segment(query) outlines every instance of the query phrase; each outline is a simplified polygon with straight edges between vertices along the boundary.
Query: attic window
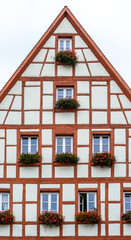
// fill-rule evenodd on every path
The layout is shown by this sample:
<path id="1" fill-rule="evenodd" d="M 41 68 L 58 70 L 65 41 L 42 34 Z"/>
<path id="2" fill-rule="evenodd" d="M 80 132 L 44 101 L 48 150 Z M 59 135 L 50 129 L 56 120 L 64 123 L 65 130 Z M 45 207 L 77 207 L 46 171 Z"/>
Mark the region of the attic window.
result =
<path id="1" fill-rule="evenodd" d="M 72 39 L 68 38 L 60 38 L 58 41 L 58 51 L 72 50 Z"/>

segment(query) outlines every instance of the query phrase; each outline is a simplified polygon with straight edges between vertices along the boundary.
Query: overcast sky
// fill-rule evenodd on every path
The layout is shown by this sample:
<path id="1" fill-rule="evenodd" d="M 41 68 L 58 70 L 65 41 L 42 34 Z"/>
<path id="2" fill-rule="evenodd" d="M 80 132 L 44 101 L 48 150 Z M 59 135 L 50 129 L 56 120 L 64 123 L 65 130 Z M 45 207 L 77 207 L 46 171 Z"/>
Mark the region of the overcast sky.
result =
<path id="1" fill-rule="evenodd" d="M 78 20 L 108 59 L 130 87 L 131 87 L 131 15 L 131 0 L 0 0 L 0 89 L 2 88 L 27 55 L 38 41 L 65 5 L 67 5 Z"/>

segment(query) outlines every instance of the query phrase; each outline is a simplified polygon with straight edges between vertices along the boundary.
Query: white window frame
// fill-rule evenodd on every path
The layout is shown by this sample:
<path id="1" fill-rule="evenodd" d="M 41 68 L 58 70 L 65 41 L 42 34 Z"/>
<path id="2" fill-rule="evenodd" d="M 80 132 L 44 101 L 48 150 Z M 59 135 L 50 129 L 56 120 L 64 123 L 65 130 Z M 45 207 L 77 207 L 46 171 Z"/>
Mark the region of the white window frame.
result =
<path id="1" fill-rule="evenodd" d="M 3 210 L 2 209 L 2 194 L 7 194 L 8 196 L 8 208 L 5 210 L 9 210 L 9 204 L 10 198 L 10 194 L 6 192 L 0 192 L 0 211 L 5 211 Z"/>
<path id="2" fill-rule="evenodd" d="M 60 41 L 62 40 L 64 43 L 64 47 L 63 51 L 64 51 L 68 50 L 66 48 L 66 41 L 69 41 L 70 42 L 70 46 L 69 50 L 72 50 L 72 39 L 70 38 L 59 38 L 58 41 L 58 51 L 60 51 Z"/>
<path id="3" fill-rule="evenodd" d="M 59 193 L 57 192 L 41 192 L 41 205 L 40 209 L 41 207 L 41 212 L 43 212 L 42 207 L 42 194 L 47 194 L 48 196 L 48 210 L 46 211 L 52 211 L 51 208 L 51 194 L 56 194 L 57 196 L 57 214 L 59 211 Z"/>
<path id="4" fill-rule="evenodd" d="M 36 152 L 38 152 L 38 136 L 21 136 L 21 153 L 23 153 L 22 150 L 22 139 L 27 138 L 28 138 L 28 152 L 30 155 L 31 151 L 31 138 L 36 138 L 37 139 L 37 143 L 35 144 L 37 144 L 37 148 Z"/>
<path id="5" fill-rule="evenodd" d="M 67 138 L 71 138 L 71 153 L 73 153 L 73 136 L 57 136 L 56 139 L 56 154 L 57 152 L 57 140 L 58 138 L 62 138 L 63 140 L 63 153 L 67 153 L 65 151 L 65 139 Z"/>
<path id="6" fill-rule="evenodd" d="M 74 91 L 73 87 L 68 87 L 62 88 L 64 87 L 59 87 L 55 90 L 57 90 L 56 93 L 56 101 L 58 101 L 58 90 L 63 90 L 63 98 L 66 98 L 66 90 L 70 89 L 69 90 L 71 89 L 72 91 L 72 97 L 73 99 Z"/>
<path id="7" fill-rule="evenodd" d="M 125 208 L 125 195 L 128 194 L 130 195 L 130 199 L 131 199 L 131 192 L 124 192 L 124 213 L 126 213 Z M 130 210 L 131 212 L 131 209 Z M 130 202 L 131 202 L 131 201 L 130 201 Z"/>
<path id="8" fill-rule="evenodd" d="M 94 194 L 94 200 L 95 204 L 94 208 L 97 208 L 97 192 L 79 192 L 79 197 L 78 195 L 79 203 L 79 207 L 78 208 L 80 212 L 80 194 L 87 194 L 87 210 L 85 211 L 89 211 L 90 209 L 89 208 L 89 204 L 88 197 L 89 199 L 89 194 Z M 92 208 L 92 210 L 93 210 L 93 209 Z M 83 211 L 84 211 L 84 210 L 83 209 Z"/>
<path id="9" fill-rule="evenodd" d="M 95 153 L 94 150 L 94 137 L 99 137 L 100 139 L 100 154 L 102 151 L 102 138 L 104 137 L 108 137 L 108 153 L 110 150 L 110 136 L 108 135 L 100 135 L 94 134 L 93 137 L 93 145 L 92 143 L 93 149 L 92 148 L 93 155 Z"/>

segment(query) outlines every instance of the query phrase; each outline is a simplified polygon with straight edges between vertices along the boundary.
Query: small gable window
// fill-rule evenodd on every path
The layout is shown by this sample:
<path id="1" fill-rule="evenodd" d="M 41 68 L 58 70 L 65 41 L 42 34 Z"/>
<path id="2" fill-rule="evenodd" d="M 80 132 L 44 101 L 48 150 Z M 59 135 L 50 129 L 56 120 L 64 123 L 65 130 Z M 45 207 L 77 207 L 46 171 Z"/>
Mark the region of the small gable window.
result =
<path id="1" fill-rule="evenodd" d="M 65 152 L 72 153 L 73 151 L 73 137 L 69 136 L 58 136 L 56 139 L 56 153 L 67 153 Z"/>
<path id="2" fill-rule="evenodd" d="M 94 135 L 93 138 L 93 153 L 109 152 L 109 136 L 107 135 L 100 136 L 98 135 Z"/>
<path id="3" fill-rule="evenodd" d="M 125 192 L 124 195 L 124 211 L 125 213 L 129 211 L 131 211 L 131 192 Z"/>
<path id="4" fill-rule="evenodd" d="M 21 153 L 29 153 L 33 154 L 37 152 L 38 152 L 38 137 L 36 136 L 27 137 L 29 136 L 23 136 L 21 139 Z"/>
<path id="5" fill-rule="evenodd" d="M 95 208 L 96 208 L 96 192 L 83 192 L 79 193 L 79 211 L 82 212 L 92 210 Z"/>
<path id="6" fill-rule="evenodd" d="M 9 209 L 9 193 L 3 193 L 5 192 L 1 193 L 0 194 L 0 211 L 4 211 Z"/>
<path id="7" fill-rule="evenodd" d="M 68 38 L 67 39 L 65 38 L 62 38 L 58 39 L 58 51 L 72 50 L 72 39 Z"/>
<path id="8" fill-rule="evenodd" d="M 73 88 L 57 88 L 57 93 L 56 100 L 58 101 L 60 99 L 65 98 L 70 99 L 68 98 L 73 98 Z"/>
<path id="9" fill-rule="evenodd" d="M 50 211 L 57 213 L 58 211 L 58 197 L 59 197 L 58 193 L 41 193 L 41 212 Z"/>

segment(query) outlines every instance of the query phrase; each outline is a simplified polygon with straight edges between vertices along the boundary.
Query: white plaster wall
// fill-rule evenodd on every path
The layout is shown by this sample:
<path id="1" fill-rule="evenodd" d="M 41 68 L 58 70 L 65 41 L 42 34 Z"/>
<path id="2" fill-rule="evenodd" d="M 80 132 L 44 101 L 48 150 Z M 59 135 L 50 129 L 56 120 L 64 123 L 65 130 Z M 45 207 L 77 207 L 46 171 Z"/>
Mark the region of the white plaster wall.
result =
<path id="1" fill-rule="evenodd" d="M 94 183 L 89 184 L 83 183 L 85 184 L 81 183 L 83 184 L 78 184 L 78 187 L 79 189 L 84 188 L 90 189 L 91 188 L 98 188 L 98 184 L 94 184 Z"/>
<path id="2" fill-rule="evenodd" d="M 3 124 L 4 121 L 7 113 L 7 111 L 0 111 L 0 124 Z"/>
<path id="3" fill-rule="evenodd" d="M 109 76 L 109 74 L 106 70 L 102 65 L 101 63 L 88 63 L 89 68 L 91 72 L 92 76 Z"/>
<path id="4" fill-rule="evenodd" d="M 11 89 L 8 94 L 17 94 L 21 95 L 22 93 L 22 81 L 17 81 Z"/>
<path id="5" fill-rule="evenodd" d="M 15 217 L 16 223 L 18 221 L 22 221 L 22 204 L 13 204 L 13 212 Z"/>
<path id="6" fill-rule="evenodd" d="M 92 224 L 86 225 L 88 224 L 78 224 L 78 236 L 97 236 L 98 234 L 98 224 L 90 225 Z"/>
<path id="7" fill-rule="evenodd" d="M 80 178 L 87 178 L 88 176 L 88 165 L 77 165 L 77 177 Z"/>
<path id="8" fill-rule="evenodd" d="M 78 60 L 78 61 L 83 62 L 85 61 L 84 58 L 82 51 L 83 50 L 78 49 L 76 50 L 75 50 Z"/>
<path id="9" fill-rule="evenodd" d="M 42 76 L 52 77 L 55 76 L 55 64 L 44 64 L 44 65 L 41 75 Z"/>
<path id="10" fill-rule="evenodd" d="M 13 224 L 13 236 L 16 237 L 21 237 L 22 235 L 22 225 L 18 224 Z"/>
<path id="11" fill-rule="evenodd" d="M 88 94 L 89 92 L 89 82 L 87 81 L 77 81 L 77 93 L 80 94 Z"/>
<path id="12" fill-rule="evenodd" d="M 101 183 L 100 186 L 100 195 L 101 201 L 105 201 L 105 183 Z"/>
<path id="13" fill-rule="evenodd" d="M 25 225 L 25 236 L 37 236 L 37 225 Z"/>
<path id="14" fill-rule="evenodd" d="M 129 164 L 129 177 L 131 177 L 131 164 Z"/>
<path id="15" fill-rule="evenodd" d="M 131 139 L 130 137 L 128 141 L 129 145 L 129 153 L 128 158 L 129 156 L 129 162 L 131 162 Z"/>
<path id="16" fill-rule="evenodd" d="M 131 111 L 125 111 L 125 112 L 127 119 L 128 123 L 131 124 Z"/>
<path id="17" fill-rule="evenodd" d="M 77 154 L 79 158 L 79 163 L 87 163 L 89 160 L 89 148 L 87 147 L 80 147 L 82 148 L 77 148 Z"/>
<path id="18" fill-rule="evenodd" d="M 25 87 L 24 90 L 24 110 L 39 110 L 40 108 L 40 87 Z"/>
<path id="19" fill-rule="evenodd" d="M 120 201 L 120 183 L 109 183 L 108 192 L 108 200 L 111 201 Z"/>
<path id="20" fill-rule="evenodd" d="M 63 184 L 63 201 L 75 201 L 75 184 Z"/>
<path id="21" fill-rule="evenodd" d="M 0 139 L 0 153 L 1 151 L 0 163 L 4 163 L 5 159 L 5 140 L 4 139 Z"/>
<path id="22" fill-rule="evenodd" d="M 73 205 L 69 204 L 67 205 L 63 205 L 63 216 L 65 216 L 64 221 L 66 222 L 70 222 L 74 221 L 75 213 L 75 205 L 71 204 Z"/>
<path id="23" fill-rule="evenodd" d="M 47 51 L 47 49 L 41 49 L 34 59 L 33 62 L 44 62 Z"/>
<path id="24" fill-rule="evenodd" d="M 117 203 L 110 203 L 108 207 L 108 215 L 109 221 L 120 221 L 120 204 L 119 203 L 115 204 Z"/>
<path id="25" fill-rule="evenodd" d="M 7 163 L 16 163 L 17 152 L 17 148 L 16 147 L 12 147 L 8 146 L 10 147 L 6 147 L 6 159 Z"/>
<path id="26" fill-rule="evenodd" d="M 112 109 L 120 109 L 120 107 L 121 109 L 120 104 L 116 95 L 111 95 L 110 98 L 111 104 L 110 102 L 111 108 Z"/>
<path id="27" fill-rule="evenodd" d="M 103 178 L 104 176 L 104 178 L 107 177 L 111 177 L 111 168 L 107 167 L 103 167 L 103 168 L 99 166 L 92 166 L 91 169 L 91 176 L 94 177 L 99 177 Z"/>
<path id="28" fill-rule="evenodd" d="M 4 188 L 9 189 L 10 188 L 10 184 L 0 184 L 0 188 L 3 188 L 6 189 Z"/>
<path id="29" fill-rule="evenodd" d="M 20 167 L 20 171 L 19 169 L 20 173 L 20 178 L 38 178 L 39 176 L 39 167 Z"/>
<path id="30" fill-rule="evenodd" d="M 109 224 L 108 227 L 109 232 L 109 236 L 119 236 L 120 234 L 120 224 L 116 223 L 112 223 L 114 224 Z"/>
<path id="31" fill-rule="evenodd" d="M 73 26 L 72 25 L 66 17 L 61 21 L 61 22 L 57 28 L 55 29 L 54 33 L 77 33 Z"/>
<path id="32" fill-rule="evenodd" d="M 99 111 L 93 111 L 92 114 L 92 124 L 106 124 L 107 122 L 107 112 L 101 111 L 97 112 Z"/>
<path id="33" fill-rule="evenodd" d="M 7 130 L 6 131 L 6 135 L 7 133 L 6 138 L 6 144 L 9 145 L 16 145 L 17 143 L 17 130 L 13 129 L 9 129 Z"/>
<path id="34" fill-rule="evenodd" d="M 89 124 L 89 111 L 77 111 L 77 124 Z"/>
<path id="35" fill-rule="evenodd" d="M 78 129 L 78 130 L 77 134 L 78 133 L 77 137 L 78 145 L 89 145 L 89 130 L 87 129 Z"/>
<path id="36" fill-rule="evenodd" d="M 52 130 L 50 129 L 46 129 L 42 130 L 42 145 L 52 145 Z"/>
<path id="37" fill-rule="evenodd" d="M 6 96 L 5 97 L 0 104 L 0 109 L 5 109 L 3 110 L 9 109 L 10 106 L 13 98 L 13 96 L 8 95 Z"/>
<path id="38" fill-rule="evenodd" d="M 10 236 L 10 225 L 5 225 L 1 224 L 0 227 L 0 236 L 3 237 Z"/>
<path id="39" fill-rule="evenodd" d="M 83 49 L 86 60 L 87 61 L 98 61 L 98 60 L 95 56 L 90 49 Z"/>
<path id="40" fill-rule="evenodd" d="M 53 96 L 43 96 L 43 109 L 53 109 Z"/>
<path id="41" fill-rule="evenodd" d="M 65 224 L 67 225 L 63 225 L 63 236 L 75 236 L 75 225 L 73 224 L 69 224 L 71 225 Z"/>
<path id="42" fill-rule="evenodd" d="M 105 221 L 105 203 L 101 203 L 101 216 L 103 221 Z"/>
<path id="43" fill-rule="evenodd" d="M 30 77 L 28 76 L 33 77 L 37 77 L 41 74 L 40 73 L 42 66 L 42 64 L 40 64 L 36 63 L 38 64 L 33 63 L 35 64 L 30 64 L 23 73 L 22 76 L 23 77 Z"/>
<path id="44" fill-rule="evenodd" d="M 114 155 L 116 156 L 117 162 L 125 162 L 126 160 L 126 147 L 124 146 L 115 146 L 114 149 Z"/>
<path id="45" fill-rule="evenodd" d="M 22 97 L 20 96 L 15 96 L 12 106 L 11 105 L 11 110 L 21 110 L 22 104 Z"/>
<path id="46" fill-rule="evenodd" d="M 89 109 L 89 96 L 78 96 L 77 99 L 80 104 L 79 110 L 80 109 Z"/>
<path id="47" fill-rule="evenodd" d="M 73 70 L 72 66 L 67 65 L 69 66 L 65 65 L 58 65 L 57 68 L 58 74 L 57 72 L 58 76 L 72 76 L 73 72 Z"/>
<path id="48" fill-rule="evenodd" d="M 37 201 L 37 184 L 26 184 L 26 201 L 32 201 L 30 202 L 34 201 Z"/>
<path id="49" fill-rule="evenodd" d="M 31 221 L 32 222 L 37 221 L 37 204 L 26 204 L 25 209 L 25 217 L 26 221 Z"/>
<path id="50" fill-rule="evenodd" d="M 92 87 L 92 108 L 95 109 L 107 109 L 107 88 L 106 86 L 102 86 L 98 87 L 94 86 L 96 87 Z"/>
<path id="51" fill-rule="evenodd" d="M 111 112 L 111 124 L 127 124 L 124 116 L 122 111 L 116 111 L 118 112 L 113 111 L 115 112 Z"/>
<path id="52" fill-rule="evenodd" d="M 55 60 L 54 61 L 55 55 L 55 50 L 54 49 L 50 49 L 47 56 L 46 62 L 54 62 Z"/>
<path id="53" fill-rule="evenodd" d="M 122 107 L 125 109 L 131 109 L 131 103 L 128 98 L 124 95 L 120 95 L 119 97 L 122 104 Z"/>
<path id="54" fill-rule="evenodd" d="M 51 81 L 44 81 L 43 84 L 43 94 L 53 94 L 53 82 Z"/>
<path id="55" fill-rule="evenodd" d="M 49 124 L 53 124 L 53 112 L 45 111 L 44 111 L 42 113 L 42 124 L 46 125 Z"/>
<path id="56" fill-rule="evenodd" d="M 73 178 L 74 176 L 74 167 L 55 167 L 55 178 Z"/>
<path id="57" fill-rule="evenodd" d="M 5 137 L 5 130 L 4 129 L 0 129 L 0 137 L 3 138 Z"/>
<path id="58" fill-rule="evenodd" d="M 60 232 L 60 227 L 52 226 L 51 228 L 47 227 L 44 227 L 41 223 L 40 228 L 40 236 L 43 237 L 52 237 L 59 236 Z"/>
<path id="59" fill-rule="evenodd" d="M 102 82 L 98 81 L 92 81 L 92 85 L 107 85 L 107 82 L 105 81 L 100 81 Z"/>
<path id="60" fill-rule="evenodd" d="M 114 131 L 114 135 L 115 139 L 114 137 L 115 141 L 115 144 L 126 144 L 126 133 L 125 129 L 115 129 Z"/>
<path id="61" fill-rule="evenodd" d="M 131 236 L 131 228 L 130 224 L 123 224 L 123 235 L 126 236 Z"/>
<path id="62" fill-rule="evenodd" d="M 42 162 L 45 163 L 52 163 L 52 148 L 48 147 L 49 148 L 42 148 Z"/>
<path id="63" fill-rule="evenodd" d="M 51 36 L 44 45 L 43 47 L 54 48 L 55 48 L 55 36 Z"/>
<path id="64" fill-rule="evenodd" d="M 25 84 L 25 86 L 40 86 L 40 81 L 26 81 Z"/>
<path id="65" fill-rule="evenodd" d="M 55 189 L 60 188 L 60 184 L 40 184 L 40 188 L 50 188 L 48 189 L 53 188 L 57 188 Z"/>
<path id="66" fill-rule="evenodd" d="M 80 48 L 89 47 L 87 45 L 80 36 L 75 36 L 75 48 Z"/>
<path id="67" fill-rule="evenodd" d="M 4 176 L 4 165 L 0 165 L 0 178 L 3 178 Z"/>
<path id="68" fill-rule="evenodd" d="M 42 178 L 51 178 L 52 176 L 52 166 L 50 165 L 42 165 Z"/>
<path id="69" fill-rule="evenodd" d="M 75 122 L 75 114 L 72 112 L 73 113 L 67 112 L 63 113 L 55 113 L 55 123 L 58 124 L 74 124 Z"/>
<path id="70" fill-rule="evenodd" d="M 101 224 L 101 236 L 105 236 L 106 234 L 105 228 L 105 224 Z"/>
<path id="71" fill-rule="evenodd" d="M 123 183 L 123 187 L 127 188 L 131 188 L 131 183 Z"/>
<path id="72" fill-rule="evenodd" d="M 115 81 L 111 81 L 110 84 L 110 92 L 113 93 L 122 93 L 122 91 Z"/>
<path id="73" fill-rule="evenodd" d="M 84 63 L 77 63 L 75 66 L 75 76 L 90 76 L 90 74 L 88 70 L 87 65 Z"/>
<path id="74" fill-rule="evenodd" d="M 13 202 L 22 202 L 23 200 L 23 184 L 13 184 Z"/>
<path id="75" fill-rule="evenodd" d="M 16 166 L 7 166 L 7 178 L 16 178 Z"/>
<path id="76" fill-rule="evenodd" d="M 38 111 L 27 111 L 29 112 L 24 112 L 24 117 L 25 125 L 35 125 L 39 124 L 40 120 L 40 112 Z"/>
<path id="77" fill-rule="evenodd" d="M 21 125 L 21 112 L 15 112 L 11 111 L 13 112 L 9 112 L 7 118 L 5 122 L 6 125 Z"/>

